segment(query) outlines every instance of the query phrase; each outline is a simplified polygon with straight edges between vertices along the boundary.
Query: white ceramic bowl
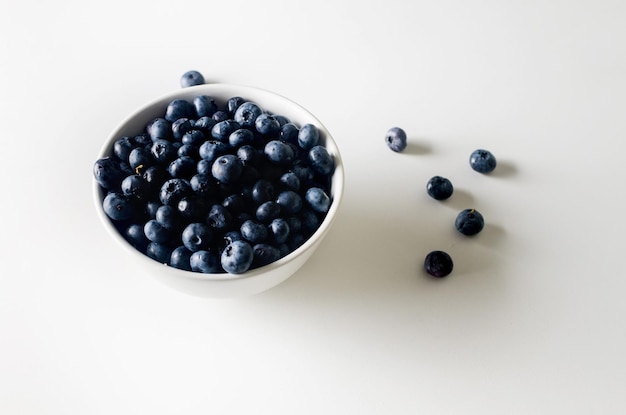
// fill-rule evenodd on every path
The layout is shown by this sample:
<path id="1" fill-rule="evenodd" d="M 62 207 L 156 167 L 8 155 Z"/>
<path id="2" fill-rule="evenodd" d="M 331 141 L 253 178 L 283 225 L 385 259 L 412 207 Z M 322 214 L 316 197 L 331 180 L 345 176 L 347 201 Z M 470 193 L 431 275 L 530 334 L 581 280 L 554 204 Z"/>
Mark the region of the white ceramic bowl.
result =
<path id="1" fill-rule="evenodd" d="M 341 157 L 337 145 L 327 130 L 318 119 L 301 106 L 284 97 L 268 91 L 251 87 L 228 84 L 207 84 L 181 89 L 161 97 L 141 107 L 125 119 L 108 137 L 97 158 L 104 157 L 111 154 L 114 142 L 121 136 L 132 136 L 143 132 L 147 123 L 157 117 L 162 117 L 169 102 L 179 98 L 191 100 L 197 95 L 209 95 L 222 105 L 231 97 L 237 96 L 256 103 L 264 109 L 278 115 L 284 115 L 299 127 L 307 123 L 317 126 L 324 144 L 335 161 L 335 168 L 331 184 L 331 195 L 332 203 L 329 211 L 319 227 L 307 241 L 294 251 L 274 263 L 239 274 L 207 274 L 182 270 L 157 262 L 134 248 L 123 238 L 103 211 L 102 204 L 104 193 L 94 178 L 93 185 L 93 194 L 97 212 L 105 228 L 111 236 L 138 265 L 158 280 L 174 289 L 191 295 L 210 298 L 229 298 L 247 296 L 262 292 L 283 282 L 298 270 L 313 254 L 327 234 L 335 219 L 343 197 L 344 171 Z"/>

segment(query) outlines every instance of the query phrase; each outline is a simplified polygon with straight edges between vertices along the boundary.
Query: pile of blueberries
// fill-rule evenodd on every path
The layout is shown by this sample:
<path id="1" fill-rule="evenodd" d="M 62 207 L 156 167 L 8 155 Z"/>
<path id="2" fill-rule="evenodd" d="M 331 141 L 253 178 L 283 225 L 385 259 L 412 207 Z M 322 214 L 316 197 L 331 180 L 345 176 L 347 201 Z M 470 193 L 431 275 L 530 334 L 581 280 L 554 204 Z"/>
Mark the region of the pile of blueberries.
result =
<path id="1" fill-rule="evenodd" d="M 478 234 L 484 227 L 484 216 L 474 208 L 468 208 L 459 212 L 455 220 L 455 228 L 463 235 L 470 236 Z M 424 267 L 427 273 L 438 278 L 446 277 L 452 272 L 453 264 L 451 256 L 445 251 L 436 250 L 427 254 L 424 263 Z M 478 149 L 471 153 L 469 160 L 470 167 L 475 171 L 484 174 L 489 174 L 495 169 L 497 164 L 495 156 L 490 151 L 483 149 Z M 451 181 L 447 178 L 439 176 L 433 176 L 428 180 L 426 189 L 429 196 L 437 200 L 447 200 L 452 194 L 454 189 Z M 393 127 L 388 130 L 385 136 L 385 141 L 390 149 L 396 152 L 403 152 L 407 146 L 407 134 L 401 127 Z"/>
<path id="2" fill-rule="evenodd" d="M 154 260 L 176 268 L 194 272 L 239 274 L 272 263 L 297 249 L 319 228 L 332 203 L 330 188 L 335 165 L 334 159 L 328 151 L 318 128 L 312 124 L 298 126 L 284 116 L 270 113 L 253 102 L 237 95 L 220 104 L 211 96 L 198 95 L 192 101 L 177 99 L 170 102 L 162 116 L 152 120 L 136 135 L 119 137 L 114 143 L 111 154 L 97 160 L 93 167 L 93 176 L 103 191 L 103 210 L 124 238 L 133 246 Z M 182 87 L 204 84 L 204 79 L 198 71 L 188 71 L 180 80 Z"/>

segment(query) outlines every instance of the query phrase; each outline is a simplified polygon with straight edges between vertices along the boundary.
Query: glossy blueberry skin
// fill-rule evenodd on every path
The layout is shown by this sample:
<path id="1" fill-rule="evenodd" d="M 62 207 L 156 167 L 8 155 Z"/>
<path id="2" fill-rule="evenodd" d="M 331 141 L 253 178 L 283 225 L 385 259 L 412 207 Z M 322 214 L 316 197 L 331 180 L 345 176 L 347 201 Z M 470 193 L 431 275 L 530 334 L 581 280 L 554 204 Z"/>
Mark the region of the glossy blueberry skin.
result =
<path id="1" fill-rule="evenodd" d="M 281 176 L 279 180 L 281 185 L 285 187 L 287 190 L 298 191 L 300 188 L 300 181 L 298 177 L 295 173 L 291 172 L 286 172 Z"/>
<path id="2" fill-rule="evenodd" d="M 205 83 L 205 79 L 203 75 L 198 71 L 194 70 L 191 70 L 186 72 L 181 76 L 180 80 L 180 84 L 181 88 L 185 88 L 198 85 L 201 85 Z"/>
<path id="3" fill-rule="evenodd" d="M 171 233 L 154 219 L 152 219 L 145 223 L 144 228 L 144 232 L 148 240 L 155 243 L 164 244 L 168 242 L 171 236 Z"/>
<path id="4" fill-rule="evenodd" d="M 177 153 L 177 148 L 170 141 L 162 139 L 158 139 L 153 143 L 151 147 L 150 152 L 153 158 L 157 164 L 166 164 L 172 161 L 176 157 Z"/>
<path id="5" fill-rule="evenodd" d="M 207 199 L 196 194 L 190 194 L 192 195 L 185 196 L 181 198 L 176 207 L 179 215 L 189 221 L 203 221 L 208 213 L 210 208 L 210 203 Z"/>
<path id="6" fill-rule="evenodd" d="M 276 261 L 281 258 L 281 253 L 279 249 L 272 245 L 265 243 L 262 243 L 253 245 L 253 252 L 254 256 L 252 266 L 254 268 L 264 266 Z"/>
<path id="7" fill-rule="evenodd" d="M 262 109 L 256 104 L 252 102 L 244 102 L 236 109 L 233 115 L 234 121 L 238 123 L 243 127 L 248 128 L 255 128 L 255 123 L 258 116 L 262 114 Z"/>
<path id="8" fill-rule="evenodd" d="M 299 146 L 304 149 L 308 150 L 319 144 L 320 138 L 319 131 L 315 125 L 311 124 L 304 124 L 298 132 L 298 136 L 297 141 Z"/>
<path id="9" fill-rule="evenodd" d="M 495 157 L 490 151 L 482 149 L 478 149 L 471 153 L 469 161 L 471 168 L 476 171 L 480 173 L 487 174 L 492 172 L 496 168 L 497 162 Z"/>
<path id="10" fill-rule="evenodd" d="M 219 255 L 212 250 L 201 250 L 192 253 L 190 257 L 190 266 L 193 271 L 203 273 L 223 273 L 224 271 L 222 268 Z"/>
<path id="11" fill-rule="evenodd" d="M 204 160 L 212 162 L 220 156 L 228 153 L 229 149 L 228 145 L 220 141 L 216 140 L 206 140 L 199 148 L 199 156 Z"/>
<path id="12" fill-rule="evenodd" d="M 228 112 L 220 110 L 219 110 L 215 112 L 211 118 L 217 123 L 223 121 L 230 119 L 228 118 L 230 117 Z"/>
<path id="13" fill-rule="evenodd" d="M 175 178 L 179 178 L 190 179 L 196 172 L 196 168 L 197 164 L 194 158 L 187 156 L 180 156 L 175 159 L 169 164 L 168 168 L 168 172 L 171 176 Z"/>
<path id="14" fill-rule="evenodd" d="M 195 170 L 196 162 L 195 160 L 199 159 L 199 151 L 198 147 L 190 144 L 184 144 L 179 147 L 178 146 L 177 155 L 178 157 L 182 157 L 185 156 L 192 157 L 194 161 L 194 172 Z"/>
<path id="15" fill-rule="evenodd" d="M 319 213 L 327 213 L 330 207 L 331 203 L 330 197 L 329 197 L 324 190 L 318 187 L 311 187 L 306 191 L 305 195 L 305 199 L 309 206 L 315 211 Z"/>
<path id="16" fill-rule="evenodd" d="M 301 233 L 309 235 L 315 231 L 319 227 L 321 220 L 316 211 L 310 208 L 303 208 L 298 214 L 301 224 Z"/>
<path id="17" fill-rule="evenodd" d="M 146 255 L 151 258 L 163 264 L 167 264 L 170 261 L 172 249 L 165 244 L 153 242 L 150 242 L 146 248 Z"/>
<path id="18" fill-rule="evenodd" d="M 439 278 L 443 278 L 447 276 L 452 272 L 453 268 L 453 262 L 449 254 L 443 251 L 431 251 L 425 258 L 424 264 L 424 268 L 428 274 L 434 277 Z"/>
<path id="19" fill-rule="evenodd" d="M 161 139 L 170 140 L 173 138 L 172 123 L 164 118 L 156 118 L 147 125 L 146 130 L 152 141 L 155 141 Z"/>
<path id="20" fill-rule="evenodd" d="M 162 186 L 159 193 L 159 198 L 162 204 L 176 206 L 181 198 L 191 193 L 192 191 L 191 185 L 189 181 L 185 179 L 175 178 L 166 181 Z"/>
<path id="21" fill-rule="evenodd" d="M 121 137 L 114 142 L 113 149 L 114 154 L 120 161 L 127 162 L 131 151 L 138 146 L 132 137 L 125 136 Z"/>
<path id="22" fill-rule="evenodd" d="M 240 232 L 243 237 L 248 241 L 254 244 L 263 242 L 267 240 L 268 234 L 267 227 L 263 224 L 255 220 L 250 220 L 250 219 L 243 222 L 240 228 Z"/>
<path id="23" fill-rule="evenodd" d="M 120 187 L 122 192 L 125 196 L 131 197 L 137 199 L 144 199 L 148 197 L 149 184 L 144 180 L 142 176 L 136 174 L 125 177 L 122 182 Z"/>
<path id="24" fill-rule="evenodd" d="M 180 269 L 190 271 L 192 270 L 190 263 L 190 259 L 192 254 L 192 252 L 188 250 L 185 246 L 179 246 L 171 252 L 169 263 L 170 266 Z"/>
<path id="25" fill-rule="evenodd" d="M 289 215 L 297 213 L 302 209 L 303 203 L 302 196 L 301 198 L 300 194 L 292 190 L 286 190 L 279 193 L 276 198 L 276 203 L 280 206 L 281 210 L 284 214 Z"/>
<path id="26" fill-rule="evenodd" d="M 211 130 L 211 136 L 216 140 L 221 141 L 227 143 L 230 134 L 243 127 L 239 123 L 231 119 L 227 119 L 216 123 Z"/>
<path id="27" fill-rule="evenodd" d="M 243 165 L 241 161 L 237 156 L 230 154 L 226 154 L 218 157 L 213 163 L 211 169 L 212 176 L 220 183 L 232 183 L 238 180 L 242 173 L 243 169 Z"/>
<path id="28" fill-rule="evenodd" d="M 144 170 L 142 176 L 145 181 L 149 187 L 149 191 L 151 196 L 157 195 L 164 181 L 168 178 L 168 174 L 164 166 L 155 165 L 149 167 Z"/>
<path id="29" fill-rule="evenodd" d="M 218 188 L 217 184 L 214 178 L 208 174 L 199 173 L 190 178 L 190 185 L 194 193 L 195 193 L 201 196 L 210 196 L 216 192 Z"/>
<path id="30" fill-rule="evenodd" d="M 268 137 L 276 137 L 281 130 L 281 126 L 279 122 L 274 115 L 263 113 L 256 118 L 255 123 L 255 127 L 258 132 L 262 135 Z"/>
<path id="31" fill-rule="evenodd" d="M 217 230 L 221 231 L 225 231 L 231 228 L 233 221 L 232 215 L 228 209 L 222 205 L 218 204 L 213 204 L 210 209 L 206 217 L 206 221 L 208 225 Z"/>
<path id="32" fill-rule="evenodd" d="M 407 137 L 406 133 L 402 128 L 398 127 L 393 127 L 388 130 L 385 135 L 385 141 L 387 145 L 392 151 L 396 152 L 400 152 L 404 151 L 407 146 Z"/>
<path id="33" fill-rule="evenodd" d="M 281 213 L 281 206 L 277 202 L 273 201 L 267 201 L 258 206 L 255 213 L 257 220 L 263 223 L 268 223 L 277 218 L 278 218 Z"/>
<path id="34" fill-rule="evenodd" d="M 268 234 L 269 240 L 278 245 L 282 244 L 286 242 L 289 236 L 290 232 L 290 227 L 288 221 L 282 218 L 276 218 L 269 224 L 268 229 Z"/>
<path id="35" fill-rule="evenodd" d="M 206 117 L 202 117 L 198 118 L 194 124 L 194 129 L 200 130 L 204 133 L 210 133 L 212 129 L 217 122 L 213 117 L 213 116 L 209 117 L 205 116 Z M 213 114 L 214 115 L 218 112 Z"/>
<path id="36" fill-rule="evenodd" d="M 260 179 L 253 185 L 251 193 L 252 198 L 255 203 L 260 204 L 264 202 L 269 200 L 273 200 L 275 196 L 275 187 L 271 181 L 264 179 Z"/>
<path id="37" fill-rule="evenodd" d="M 453 186 L 450 180 L 446 178 L 439 176 L 434 176 L 429 179 L 426 188 L 428 195 L 437 200 L 443 200 L 448 199 L 452 195 L 453 191 Z"/>
<path id="38" fill-rule="evenodd" d="M 204 133 L 200 130 L 196 129 L 192 129 L 185 132 L 181 138 L 182 145 L 192 145 L 198 147 L 206 141 L 206 137 Z"/>
<path id="39" fill-rule="evenodd" d="M 331 174 L 335 167 L 334 160 L 326 148 L 320 145 L 316 145 L 310 149 L 308 154 L 308 158 L 311 164 L 311 168 L 317 173 L 323 175 L 327 175 Z"/>
<path id="40" fill-rule="evenodd" d="M 230 146 L 234 148 L 238 148 L 248 144 L 252 144 L 255 140 L 254 133 L 248 129 L 241 128 L 232 132 L 228 137 L 228 142 Z"/>
<path id="41" fill-rule="evenodd" d="M 195 122 L 188 118 L 180 118 L 171 123 L 171 138 L 181 141 L 184 134 L 191 130 L 195 128 Z M 166 136 L 165 139 L 169 139 Z"/>
<path id="42" fill-rule="evenodd" d="M 111 219 L 117 221 L 132 219 L 135 213 L 135 208 L 128 196 L 115 192 L 109 192 L 105 197 L 103 201 L 103 209 L 106 215 Z"/>
<path id="43" fill-rule="evenodd" d="M 279 133 L 279 139 L 282 141 L 294 144 L 298 144 L 298 137 L 299 131 L 298 127 L 294 124 L 289 122 L 281 126 L 281 129 Z"/>
<path id="44" fill-rule="evenodd" d="M 126 240 L 136 249 L 143 252 L 146 248 L 150 241 L 146 238 L 142 225 L 137 223 L 133 223 L 126 228 L 123 235 Z"/>
<path id="45" fill-rule="evenodd" d="M 205 95 L 201 95 L 195 97 L 192 102 L 194 106 L 196 113 L 197 118 L 206 117 L 210 117 L 219 109 L 215 99 L 209 96 Z"/>
<path id="46" fill-rule="evenodd" d="M 99 159 L 94 163 L 93 170 L 93 174 L 95 179 L 100 186 L 105 189 L 117 189 L 122 181 L 127 175 L 127 174 L 122 167 L 120 161 L 115 159 L 114 157 L 106 157 Z"/>
<path id="47" fill-rule="evenodd" d="M 277 140 L 271 140 L 265 145 L 264 149 L 264 153 L 266 157 L 270 162 L 275 163 L 281 165 L 287 165 L 293 162 L 294 157 L 294 153 L 291 147 L 285 143 L 281 141 Z"/>
<path id="48" fill-rule="evenodd" d="M 240 274 L 246 272 L 250 267 L 254 258 L 254 253 L 251 245 L 244 241 L 235 241 L 226 246 L 221 255 L 221 263 L 222 267 L 226 272 L 234 274 Z"/>
<path id="49" fill-rule="evenodd" d="M 181 238 L 183 245 L 192 252 L 208 249 L 214 237 L 214 231 L 206 224 L 197 222 L 199 223 L 191 223 L 184 228 Z"/>
<path id="50" fill-rule="evenodd" d="M 245 166 L 256 165 L 258 164 L 261 158 L 261 152 L 255 147 L 251 145 L 245 144 L 238 148 L 236 153 L 239 158 Z M 250 131 L 248 130 L 237 130 L 240 131 Z"/>
<path id="51" fill-rule="evenodd" d="M 151 153 L 149 149 L 144 147 L 137 147 L 130 152 L 129 159 L 129 165 L 132 170 L 136 171 L 140 166 L 145 169 L 155 164 L 155 160 Z"/>
<path id="52" fill-rule="evenodd" d="M 458 214 L 455 222 L 455 226 L 458 231 L 463 234 L 469 236 L 474 235 L 480 232 L 484 227 L 484 218 L 482 214 L 478 211 L 474 209 L 465 209 Z"/>
<path id="53" fill-rule="evenodd" d="M 226 105 L 226 111 L 224 111 L 228 114 L 233 115 L 239 107 L 240 106 L 245 102 L 246 102 L 242 97 L 236 96 L 228 99 Z"/>
<path id="54" fill-rule="evenodd" d="M 180 118 L 195 118 L 195 110 L 192 104 L 188 101 L 184 99 L 173 99 L 167 106 L 164 118 L 168 121 L 173 122 Z"/>
<path id="55" fill-rule="evenodd" d="M 163 227 L 169 231 L 173 232 L 179 228 L 181 224 L 181 219 L 176 208 L 172 206 L 168 205 L 162 205 L 158 207 L 155 216 L 155 220 Z"/>

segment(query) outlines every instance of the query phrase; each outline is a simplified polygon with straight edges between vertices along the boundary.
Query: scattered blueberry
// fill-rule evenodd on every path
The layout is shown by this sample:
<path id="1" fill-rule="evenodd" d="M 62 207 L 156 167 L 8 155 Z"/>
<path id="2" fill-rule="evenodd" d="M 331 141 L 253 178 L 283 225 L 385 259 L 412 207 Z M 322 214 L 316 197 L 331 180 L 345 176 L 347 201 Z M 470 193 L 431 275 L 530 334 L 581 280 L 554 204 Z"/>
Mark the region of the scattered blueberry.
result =
<path id="1" fill-rule="evenodd" d="M 478 149 L 471 153 L 469 161 L 471 168 L 476 171 L 480 173 L 487 174 L 493 171 L 496 167 L 497 162 L 495 157 L 490 151 L 482 149 Z"/>
<path id="2" fill-rule="evenodd" d="M 465 209 L 458 214 L 455 222 L 455 226 L 458 231 L 463 234 L 469 236 L 474 235 L 478 233 L 483 229 L 484 225 L 484 219 L 481 213 L 474 209 Z"/>
<path id="3" fill-rule="evenodd" d="M 452 272 L 453 266 L 453 262 L 449 254 L 443 251 L 436 250 L 429 253 L 425 258 L 424 267 L 427 273 L 437 278 L 442 278 L 448 276 Z"/>
<path id="4" fill-rule="evenodd" d="M 180 86 L 183 88 L 204 84 L 205 82 L 204 76 L 199 72 L 195 70 L 186 71 L 182 76 L 180 80 Z"/>
<path id="5" fill-rule="evenodd" d="M 398 127 L 394 127 L 389 129 L 385 135 L 385 140 L 389 148 L 395 152 L 400 152 L 404 151 L 407 145 L 407 137 L 406 133 L 402 128 Z"/>
<path id="6" fill-rule="evenodd" d="M 450 180 L 446 178 L 439 176 L 433 176 L 427 183 L 427 187 L 426 187 L 428 195 L 437 200 L 443 200 L 448 199 L 452 195 L 453 191 L 453 186 Z"/>

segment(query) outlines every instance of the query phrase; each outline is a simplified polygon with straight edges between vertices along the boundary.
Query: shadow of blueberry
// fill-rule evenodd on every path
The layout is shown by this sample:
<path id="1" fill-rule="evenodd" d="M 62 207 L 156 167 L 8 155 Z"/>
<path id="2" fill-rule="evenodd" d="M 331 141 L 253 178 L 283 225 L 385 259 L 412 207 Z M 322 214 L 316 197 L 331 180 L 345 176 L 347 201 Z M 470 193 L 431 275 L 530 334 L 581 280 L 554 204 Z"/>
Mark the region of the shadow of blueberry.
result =
<path id="1" fill-rule="evenodd" d="M 424 142 L 420 142 L 418 143 L 413 140 L 409 139 L 407 143 L 407 146 L 403 152 L 404 154 L 413 155 L 423 155 L 428 154 L 432 152 L 432 148 Z"/>
<path id="2" fill-rule="evenodd" d="M 512 163 L 505 160 L 498 160 L 498 163 L 496 167 L 489 175 L 490 176 L 501 178 L 511 177 L 517 174 L 517 167 Z"/>

